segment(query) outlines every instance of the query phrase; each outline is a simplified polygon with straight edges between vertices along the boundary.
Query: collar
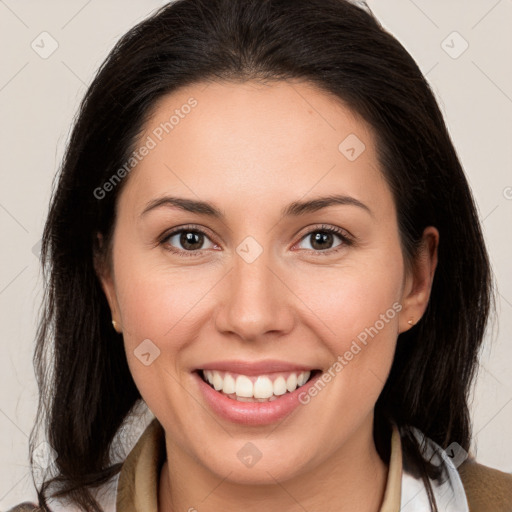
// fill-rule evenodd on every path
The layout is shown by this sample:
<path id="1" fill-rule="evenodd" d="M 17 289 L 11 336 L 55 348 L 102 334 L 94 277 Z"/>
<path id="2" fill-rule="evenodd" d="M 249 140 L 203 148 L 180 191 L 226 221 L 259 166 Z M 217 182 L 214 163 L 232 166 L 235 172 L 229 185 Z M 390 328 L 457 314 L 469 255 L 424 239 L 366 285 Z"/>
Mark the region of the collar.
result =
<path id="1" fill-rule="evenodd" d="M 160 475 L 160 471 L 166 457 L 165 438 L 165 431 L 155 417 L 147 427 L 126 459 L 122 466 L 117 485 L 116 504 L 115 510 L 125 512 L 158 512 L 158 486 Z M 400 510 L 402 483 L 402 451 L 399 431 L 396 425 L 392 425 L 391 448 L 390 461 L 387 480 L 383 502 L 379 512 L 396 512 Z"/>

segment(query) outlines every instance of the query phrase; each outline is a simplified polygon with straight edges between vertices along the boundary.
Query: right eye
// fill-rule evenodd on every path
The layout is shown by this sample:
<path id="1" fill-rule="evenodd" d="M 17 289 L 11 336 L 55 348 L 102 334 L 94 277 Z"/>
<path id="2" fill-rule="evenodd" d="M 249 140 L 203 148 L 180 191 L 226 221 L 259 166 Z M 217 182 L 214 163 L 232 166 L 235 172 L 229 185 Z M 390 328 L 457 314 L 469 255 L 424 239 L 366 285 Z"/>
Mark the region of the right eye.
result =
<path id="1" fill-rule="evenodd" d="M 170 232 L 165 235 L 160 242 L 165 249 L 173 253 L 187 257 L 202 255 L 202 251 L 207 250 L 202 247 L 206 239 L 211 242 L 211 248 L 215 247 L 215 245 L 209 238 L 205 232 L 195 227 L 181 227 Z M 182 248 L 176 248 L 176 245 L 181 245 Z"/>

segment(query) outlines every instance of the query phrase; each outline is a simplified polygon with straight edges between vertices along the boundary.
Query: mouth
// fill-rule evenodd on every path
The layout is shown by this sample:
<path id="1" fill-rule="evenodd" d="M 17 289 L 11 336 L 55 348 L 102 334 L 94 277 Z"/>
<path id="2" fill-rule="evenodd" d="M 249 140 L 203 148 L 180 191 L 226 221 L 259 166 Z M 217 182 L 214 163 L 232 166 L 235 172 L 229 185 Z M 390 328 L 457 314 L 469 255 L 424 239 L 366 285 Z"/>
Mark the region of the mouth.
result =
<path id="1" fill-rule="evenodd" d="M 276 372 L 258 375 L 247 375 L 225 371 L 215 370 L 198 369 L 195 372 L 201 380 L 217 393 L 224 397 L 233 401 L 251 403 L 264 403 L 276 401 L 293 394 L 297 395 L 300 389 L 304 387 L 323 372 L 319 369 L 303 371 Z"/>

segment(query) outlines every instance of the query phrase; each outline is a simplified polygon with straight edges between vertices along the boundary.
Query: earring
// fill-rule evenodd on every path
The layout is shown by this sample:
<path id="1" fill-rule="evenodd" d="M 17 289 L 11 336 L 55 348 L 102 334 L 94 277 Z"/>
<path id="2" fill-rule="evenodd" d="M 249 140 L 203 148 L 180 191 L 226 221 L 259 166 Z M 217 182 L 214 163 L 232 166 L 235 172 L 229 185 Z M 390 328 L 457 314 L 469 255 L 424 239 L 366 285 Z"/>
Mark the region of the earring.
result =
<path id="1" fill-rule="evenodd" d="M 408 322 L 408 324 L 412 326 L 414 323 L 413 324 L 413 319 L 409 319 Z"/>
<path id="2" fill-rule="evenodd" d="M 119 330 L 118 329 L 117 322 L 114 320 L 112 320 L 112 324 L 115 331 L 119 333 L 121 331 Z"/>

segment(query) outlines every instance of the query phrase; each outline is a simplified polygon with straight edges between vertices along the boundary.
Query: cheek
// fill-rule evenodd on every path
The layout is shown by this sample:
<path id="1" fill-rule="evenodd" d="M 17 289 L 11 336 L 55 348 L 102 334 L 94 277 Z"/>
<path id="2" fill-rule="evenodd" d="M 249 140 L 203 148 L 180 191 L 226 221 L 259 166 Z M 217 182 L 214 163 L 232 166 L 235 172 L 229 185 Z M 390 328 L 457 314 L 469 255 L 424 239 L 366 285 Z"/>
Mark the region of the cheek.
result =
<path id="1" fill-rule="evenodd" d="M 307 298 L 307 307 L 316 314 L 310 322 L 311 329 L 322 334 L 323 341 L 328 347 L 332 357 L 331 373 L 337 377 L 333 381 L 334 385 L 343 395 L 345 400 L 356 406 L 366 407 L 374 403 L 383 387 L 393 360 L 398 332 L 398 320 L 402 306 L 400 302 L 403 279 L 403 267 L 401 253 L 398 249 L 375 257 L 363 258 L 338 268 L 322 269 L 322 275 L 316 274 L 300 281 L 302 289 L 297 291 L 298 296 Z"/>
<path id="2" fill-rule="evenodd" d="M 192 287 L 182 287 L 178 281 L 170 276 L 163 276 L 159 279 L 149 273 L 139 273 L 134 269 L 127 280 L 118 287 L 118 293 L 120 308 L 122 313 L 123 327 L 132 340 L 148 338 L 153 339 L 160 339 L 168 332 L 177 328 L 178 319 L 186 316 L 195 295 Z"/>
<path id="3" fill-rule="evenodd" d="M 311 428 L 318 428 L 318 420 L 313 418 L 323 417 L 324 426 L 335 425 L 331 438 L 332 450 L 336 449 L 336 444 L 339 440 L 340 418 L 345 424 L 345 428 L 350 430 L 361 424 L 374 408 L 377 400 L 385 384 L 393 361 L 398 329 L 398 318 L 401 307 L 399 300 L 399 288 L 394 280 L 388 278 L 378 281 L 378 287 L 368 272 L 351 276 L 345 275 L 341 286 L 328 288 L 326 295 L 317 294 L 310 297 L 315 304 L 310 308 L 318 312 L 319 318 L 315 318 L 312 327 L 316 332 L 326 333 L 322 339 L 331 354 L 331 364 L 324 369 L 323 384 L 318 384 L 302 397 L 303 403 L 311 407 Z M 331 400 L 325 400 L 324 396 L 330 396 Z"/>
<path id="4" fill-rule="evenodd" d="M 181 334 L 190 328 L 190 322 L 194 315 L 194 309 L 205 296 L 214 283 L 211 273 L 198 271 L 199 267 L 173 267 L 160 261 L 155 263 L 152 258 L 131 250 L 123 251 L 120 246 L 116 263 L 116 290 L 124 329 L 131 343 L 137 343 L 147 338 L 160 341 L 166 339 L 167 345 L 170 340 L 182 340 L 187 338 Z"/>
<path id="5" fill-rule="evenodd" d="M 332 347 L 342 351 L 348 342 L 377 323 L 377 328 L 386 336 L 392 335 L 396 338 L 398 327 L 398 310 L 402 309 L 400 303 L 403 278 L 403 267 L 400 253 L 365 260 L 361 259 L 353 263 L 348 261 L 346 265 L 318 270 L 314 272 L 304 273 L 302 280 L 295 279 L 297 296 L 305 298 L 306 305 L 313 311 L 318 325 L 324 324 L 322 331 L 327 333 L 327 338 L 333 340 Z M 389 265 L 390 261 L 397 262 Z"/>
<path id="6" fill-rule="evenodd" d="M 204 272 L 201 278 L 192 270 L 176 269 L 171 271 L 167 268 L 149 265 L 145 262 L 120 258 L 116 273 L 118 301 L 121 313 L 124 342 L 129 368 L 138 389 L 151 411 L 164 411 L 175 425 L 180 425 L 184 419 L 179 414 L 190 406 L 188 395 L 183 393 L 183 387 L 187 385 L 182 372 L 182 354 L 188 345 L 197 338 L 201 325 L 197 316 L 204 308 L 206 291 L 214 286 L 214 282 L 208 283 Z M 146 352 L 150 355 L 144 359 Z"/>

